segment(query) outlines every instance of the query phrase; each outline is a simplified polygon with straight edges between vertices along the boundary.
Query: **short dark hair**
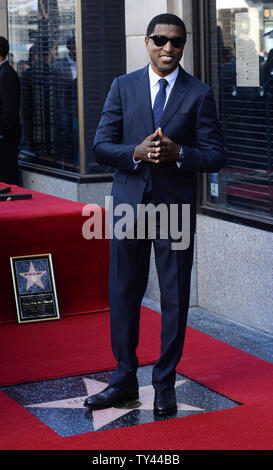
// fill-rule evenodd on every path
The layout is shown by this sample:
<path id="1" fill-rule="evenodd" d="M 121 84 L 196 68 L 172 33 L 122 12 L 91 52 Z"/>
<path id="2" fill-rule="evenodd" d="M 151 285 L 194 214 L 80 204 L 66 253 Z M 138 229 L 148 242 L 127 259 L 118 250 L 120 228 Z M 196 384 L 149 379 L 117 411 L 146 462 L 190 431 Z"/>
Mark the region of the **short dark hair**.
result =
<path id="1" fill-rule="evenodd" d="M 9 51 L 9 43 L 7 39 L 1 36 L 0 37 L 0 56 L 4 58 L 8 55 Z"/>
<path id="2" fill-rule="evenodd" d="M 187 34 L 185 25 L 181 18 L 173 14 L 168 13 L 164 13 L 156 16 L 151 20 L 147 28 L 147 37 L 149 37 L 153 32 L 157 24 L 161 24 L 176 25 L 182 28 L 185 39 L 186 41 L 186 36 Z"/>

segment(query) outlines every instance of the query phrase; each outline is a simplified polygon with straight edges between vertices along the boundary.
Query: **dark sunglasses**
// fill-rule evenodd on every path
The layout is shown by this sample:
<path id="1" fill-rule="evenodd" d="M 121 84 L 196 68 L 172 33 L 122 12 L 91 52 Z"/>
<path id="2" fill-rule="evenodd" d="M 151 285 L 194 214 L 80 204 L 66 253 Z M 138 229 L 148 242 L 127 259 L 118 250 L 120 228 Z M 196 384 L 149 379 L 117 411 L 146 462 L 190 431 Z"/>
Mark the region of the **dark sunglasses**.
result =
<path id="1" fill-rule="evenodd" d="M 176 48 L 181 48 L 186 42 L 186 38 L 184 37 L 176 36 L 178 37 L 168 38 L 167 36 L 159 35 L 152 35 L 154 36 L 149 36 L 149 39 L 152 39 L 157 47 L 161 47 L 167 44 L 168 41 L 170 41 L 173 47 Z"/>

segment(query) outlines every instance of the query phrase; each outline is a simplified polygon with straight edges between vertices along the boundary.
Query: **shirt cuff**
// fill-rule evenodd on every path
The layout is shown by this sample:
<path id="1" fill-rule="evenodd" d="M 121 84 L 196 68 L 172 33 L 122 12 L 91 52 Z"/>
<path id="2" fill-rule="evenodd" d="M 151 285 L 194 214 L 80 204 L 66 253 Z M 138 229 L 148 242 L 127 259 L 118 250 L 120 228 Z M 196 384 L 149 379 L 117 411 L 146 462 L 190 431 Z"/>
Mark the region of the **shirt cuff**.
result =
<path id="1" fill-rule="evenodd" d="M 184 151 L 183 146 L 180 146 L 180 159 L 177 161 L 176 162 L 178 168 L 180 168 L 181 164 L 183 163 L 184 155 Z"/>
<path id="2" fill-rule="evenodd" d="M 138 166 L 141 161 L 141 160 L 136 161 L 133 157 L 134 169 L 134 170 L 138 168 Z"/>

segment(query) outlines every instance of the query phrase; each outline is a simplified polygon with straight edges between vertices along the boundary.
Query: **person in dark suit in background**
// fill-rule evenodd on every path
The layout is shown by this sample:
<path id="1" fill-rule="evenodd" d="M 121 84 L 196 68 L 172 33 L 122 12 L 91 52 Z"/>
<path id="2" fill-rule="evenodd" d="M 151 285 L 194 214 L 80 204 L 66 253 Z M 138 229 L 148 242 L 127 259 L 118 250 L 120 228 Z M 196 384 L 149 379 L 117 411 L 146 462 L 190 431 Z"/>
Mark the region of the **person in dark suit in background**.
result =
<path id="1" fill-rule="evenodd" d="M 157 235 L 154 239 L 131 239 L 114 236 L 111 240 L 110 271 L 109 279 L 111 331 L 112 347 L 117 364 L 109 385 L 100 393 L 87 398 L 84 405 L 91 410 L 105 408 L 126 401 L 138 399 L 138 384 L 137 375 L 138 361 L 136 350 L 138 343 L 140 307 L 147 285 L 150 262 L 151 243 L 153 243 L 161 296 L 162 323 L 160 356 L 153 367 L 152 383 L 155 390 L 154 409 L 155 416 L 163 416 L 177 412 L 175 389 L 175 369 L 182 354 L 189 302 L 195 226 L 197 177 L 197 172 L 218 172 L 224 165 L 223 139 L 220 132 L 212 89 L 183 70 L 179 63 L 182 57 L 186 39 L 186 29 L 182 20 L 173 14 L 165 14 L 155 17 L 149 24 L 145 41 L 150 58 L 150 64 L 142 69 L 117 78 L 113 82 L 105 104 L 94 142 L 95 157 L 100 164 L 106 164 L 116 168 L 112 190 L 114 212 L 120 203 L 129 203 L 137 215 L 137 205 L 153 202 L 155 206 L 163 204 L 169 208 L 176 203 L 180 215 L 184 203 L 190 205 L 190 239 L 187 249 L 173 250 L 171 236 L 166 240 Z"/>
<path id="2" fill-rule="evenodd" d="M 9 45 L 8 40 L 1 36 L 0 39 L 0 181 L 10 184 L 18 184 L 19 180 L 18 169 L 18 154 L 20 139 L 20 120 L 19 116 L 20 102 L 20 82 L 17 74 L 8 62 L 7 57 L 9 50 Z"/>

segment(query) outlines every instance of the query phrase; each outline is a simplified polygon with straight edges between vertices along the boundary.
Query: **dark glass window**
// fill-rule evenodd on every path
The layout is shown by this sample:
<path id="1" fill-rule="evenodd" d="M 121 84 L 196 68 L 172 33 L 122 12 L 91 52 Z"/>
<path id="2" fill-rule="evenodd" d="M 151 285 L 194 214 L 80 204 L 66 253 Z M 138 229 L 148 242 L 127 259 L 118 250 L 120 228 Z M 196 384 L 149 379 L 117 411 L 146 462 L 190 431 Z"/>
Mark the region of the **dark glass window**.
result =
<path id="1" fill-rule="evenodd" d="M 111 83 L 115 76 L 126 72 L 124 2 L 116 0 L 101 1 L 83 0 L 35 0 L 26 2 L 22 0 L 8 0 L 8 18 L 10 49 L 10 58 L 20 77 L 22 94 L 21 107 L 22 136 L 20 158 L 25 162 L 37 164 L 41 167 L 48 167 L 78 173 L 93 173 L 97 174 L 112 173 L 112 168 L 103 168 L 96 164 L 92 155 L 92 144 L 105 99 Z M 80 60 L 76 55 L 81 50 Z"/>
<path id="2" fill-rule="evenodd" d="M 271 220 L 273 216 L 273 163 L 272 150 L 273 128 L 273 2 L 264 1 L 226 0 L 215 0 L 210 3 L 210 33 L 211 83 L 213 87 L 218 107 L 220 120 L 225 140 L 226 154 L 226 167 L 217 175 L 208 175 L 206 203 L 212 207 L 221 208 L 253 217 Z"/>
<path id="3" fill-rule="evenodd" d="M 77 104 L 77 89 L 76 85 L 77 67 L 75 56 L 75 0 L 40 0 L 25 2 L 21 0 L 8 0 L 9 39 L 14 68 L 18 71 L 21 83 L 21 119 L 22 125 L 21 158 L 41 165 L 77 171 L 79 167 L 78 157 Z"/>

